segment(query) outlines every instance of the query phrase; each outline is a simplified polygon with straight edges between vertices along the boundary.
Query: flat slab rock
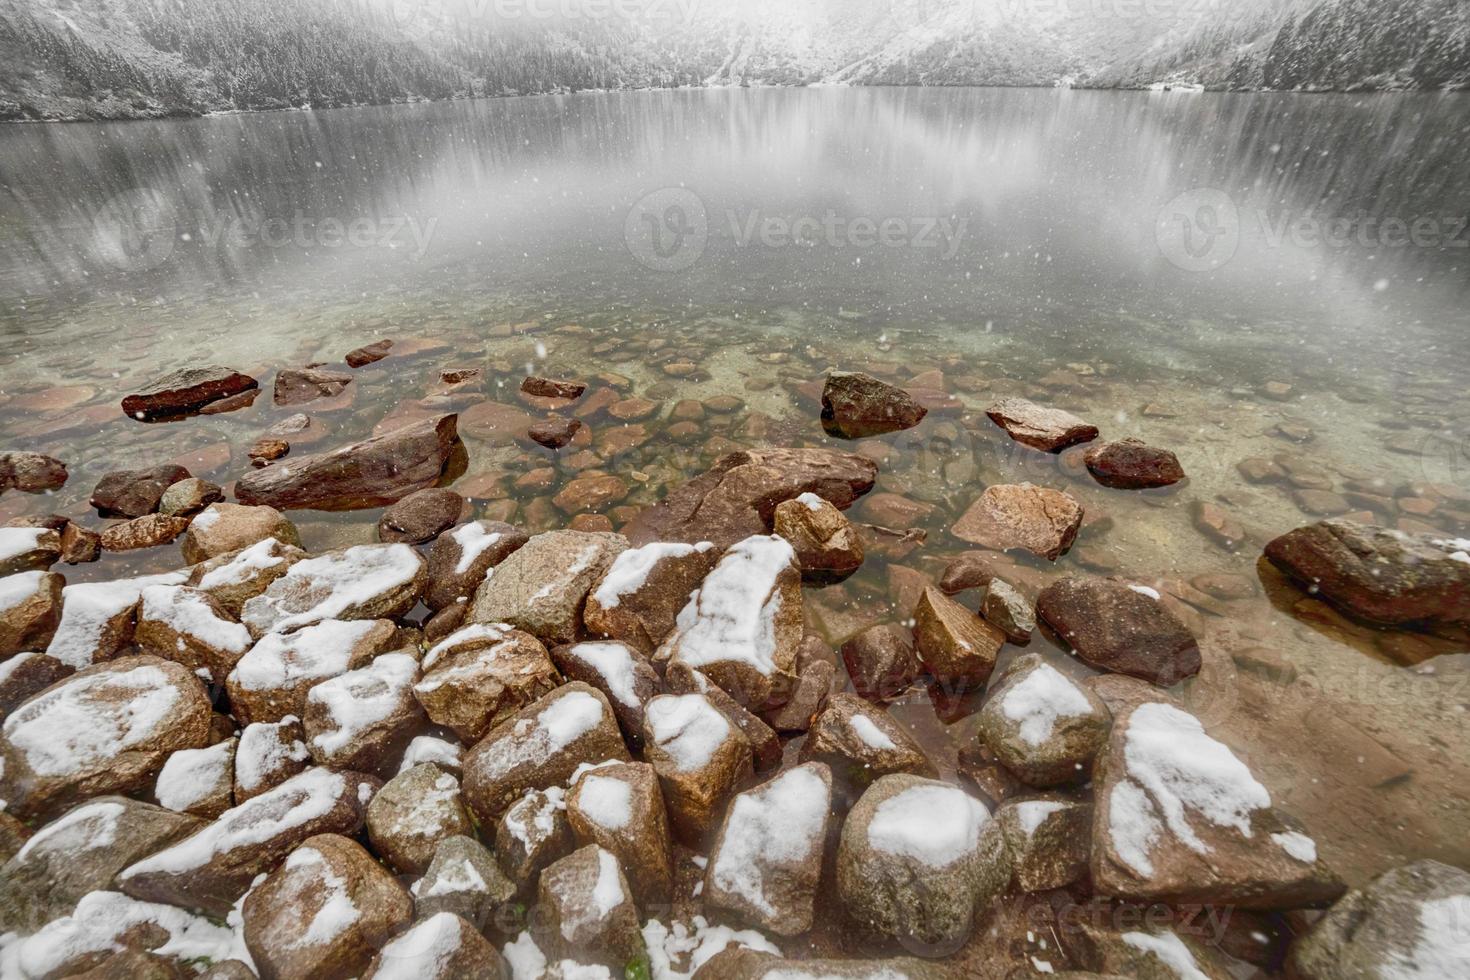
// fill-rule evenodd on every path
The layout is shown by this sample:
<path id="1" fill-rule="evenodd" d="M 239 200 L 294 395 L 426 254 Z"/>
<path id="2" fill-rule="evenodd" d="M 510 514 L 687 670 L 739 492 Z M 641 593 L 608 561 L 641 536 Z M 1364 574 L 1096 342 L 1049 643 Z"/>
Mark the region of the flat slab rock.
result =
<path id="1" fill-rule="evenodd" d="M 158 379 L 122 400 L 122 409 L 129 417 L 142 421 L 150 421 L 181 416 L 196 412 L 210 404 L 258 388 L 258 382 L 252 377 L 225 367 L 209 366 L 176 370 Z"/>
<path id="2" fill-rule="evenodd" d="M 809 491 L 844 510 L 874 486 L 878 465 L 862 455 L 822 449 L 773 449 L 735 452 L 719 459 L 712 468 L 669 493 L 662 501 L 641 511 L 623 530 L 635 546 L 657 541 L 699 542 L 708 540 L 721 550 L 749 536 L 770 533 L 777 504 Z"/>
<path id="3" fill-rule="evenodd" d="M 1320 597 L 1357 618 L 1380 625 L 1435 624 L 1470 624 L 1470 541 L 1437 534 L 1410 534 L 1387 528 L 1341 520 L 1329 520 L 1294 530 L 1271 541 L 1264 552 L 1273 565 Z"/>
<path id="4" fill-rule="evenodd" d="M 1039 595 L 1035 612 L 1082 661 L 1099 669 L 1137 677 L 1162 687 L 1170 687 L 1199 672 L 1202 661 L 1197 641 L 1189 629 L 1162 604 L 1158 592 L 1120 579 L 1079 576 L 1063 578 L 1047 586 Z"/>
<path id="5" fill-rule="evenodd" d="M 303 509 L 333 511 L 362 509 L 390 505 L 416 491 L 435 486 L 444 475 L 459 442 L 456 414 L 447 414 L 420 420 L 363 441 L 330 452 L 293 459 L 241 475 L 236 485 L 236 497 L 242 504 L 269 505 L 282 510 Z"/>
<path id="6" fill-rule="evenodd" d="M 1097 427 L 1066 411 L 1044 406 L 1020 397 L 1010 397 L 995 403 L 985 413 L 1015 441 L 1046 452 L 1059 452 L 1065 448 L 1097 438 L 1099 431 Z"/>
<path id="7" fill-rule="evenodd" d="M 1095 810 L 1092 834 L 1092 875 L 1099 892 L 1120 898 L 1148 902 L 1220 904 L 1257 909 L 1293 909 L 1324 905 L 1342 895 L 1345 887 L 1320 859 L 1314 842 L 1274 807 L 1269 793 L 1229 748 L 1207 735 L 1196 718 L 1169 703 L 1148 702 L 1121 711 L 1094 770 Z"/>
<path id="8" fill-rule="evenodd" d="M 1081 525 L 1084 513 L 1082 505 L 1067 492 L 1024 483 L 1017 485 L 995 485 L 988 487 L 951 528 L 951 533 L 961 540 L 994 550 L 1005 551 L 1020 548 L 1054 562 L 1071 548 Z"/>
<path id="9" fill-rule="evenodd" d="M 328 620 L 394 619 L 408 612 L 417 601 L 427 581 L 425 561 L 407 544 L 359 545 L 295 563 L 262 594 L 244 603 L 242 620 L 255 636 L 286 631 Z"/>

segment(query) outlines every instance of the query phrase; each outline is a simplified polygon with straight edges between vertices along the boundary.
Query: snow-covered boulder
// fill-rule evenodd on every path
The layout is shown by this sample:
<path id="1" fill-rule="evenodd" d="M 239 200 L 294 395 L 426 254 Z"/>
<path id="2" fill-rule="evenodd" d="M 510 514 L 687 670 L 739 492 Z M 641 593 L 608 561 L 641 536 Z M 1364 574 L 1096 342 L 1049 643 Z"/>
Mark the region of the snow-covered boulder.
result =
<path id="1" fill-rule="evenodd" d="M 180 584 L 187 574 L 180 572 L 107 582 L 79 583 L 63 588 L 61 620 L 45 652 L 62 663 L 78 670 L 115 657 L 132 643 L 141 593 L 148 586 L 158 584 Z"/>
<path id="2" fill-rule="evenodd" d="M 550 653 L 555 666 L 569 679 L 585 682 L 603 692 L 616 715 L 625 737 L 636 750 L 642 743 L 644 720 L 643 705 L 660 691 L 660 680 L 657 672 L 649 661 L 632 647 L 623 642 L 608 640 L 585 642 L 556 647 Z"/>
<path id="3" fill-rule="evenodd" d="M 703 672 L 743 705 L 758 709 L 770 699 L 774 684 L 786 691 L 793 680 L 797 649 L 803 634 L 801 574 L 791 545 L 777 536 L 752 536 L 730 547 L 678 615 L 675 628 L 655 657 Z"/>
<path id="4" fill-rule="evenodd" d="M 248 725 L 241 732 L 234 759 L 233 799 L 236 806 L 274 788 L 307 768 L 312 760 L 305 744 L 304 728 L 295 716 L 288 716 L 278 722 L 261 722 Z"/>
<path id="5" fill-rule="evenodd" d="M 301 543 L 297 529 L 280 511 L 268 506 L 250 506 L 220 502 L 210 505 L 192 521 L 182 543 L 183 559 L 192 565 L 248 548 L 268 538 L 273 538 L 284 544 L 299 548 Z"/>
<path id="6" fill-rule="evenodd" d="M 287 856 L 283 864 L 250 892 L 242 904 L 243 934 L 249 953 L 262 974 L 280 980 L 348 980 L 361 975 L 377 949 L 413 918 L 413 901 L 407 890 L 358 843 L 337 834 L 323 834 L 306 839 Z"/>
<path id="7" fill-rule="evenodd" d="M 173 585 L 153 585 L 142 590 L 134 640 L 145 652 L 176 661 L 197 672 L 202 670 L 212 679 L 223 680 L 253 643 L 250 632 L 232 617 L 224 607 L 208 593 L 185 586 Z"/>
<path id="8" fill-rule="evenodd" d="M 487 848 L 471 836 L 451 836 L 439 842 L 426 871 L 414 888 L 416 911 L 422 917 L 448 911 L 482 928 L 497 925 L 497 912 L 515 896 L 516 888 L 504 874 Z"/>
<path id="9" fill-rule="evenodd" d="M 361 620 L 349 622 L 330 620 L 289 633 L 271 633 L 261 638 L 240 660 L 225 680 L 234 717 L 243 725 L 259 722 L 276 722 L 288 716 L 300 717 L 305 713 L 307 695 L 314 685 L 369 664 L 375 657 L 398 647 L 398 628 L 389 620 Z"/>
<path id="10" fill-rule="evenodd" d="M 428 866 L 439 843 L 447 838 L 472 833 L 472 825 L 462 804 L 458 779 L 430 763 L 424 763 L 395 776 L 382 787 L 368 806 L 366 817 L 368 835 L 375 854 L 402 874 L 421 874 Z"/>
<path id="11" fill-rule="evenodd" d="M 565 797 L 567 817 L 578 847 L 592 842 L 615 854 L 626 873 L 635 896 L 644 907 L 666 905 L 671 895 L 673 868 L 668 818 L 657 774 L 647 762 L 605 764 L 588 770 L 575 779 Z"/>
<path id="12" fill-rule="evenodd" d="M 494 568 L 494 573 L 477 588 L 469 616 L 470 622 L 505 623 L 528 632 L 550 646 L 575 642 L 583 634 L 582 615 L 588 593 L 599 580 L 616 557 L 629 546 L 626 539 L 616 533 L 569 531 L 539 533 Z"/>
<path id="13" fill-rule="evenodd" d="M 534 881 L 541 870 L 573 850 L 573 837 L 566 811 L 564 793 L 560 786 L 552 786 L 540 791 L 529 791 L 505 811 L 495 826 L 494 851 L 498 864 L 518 889 L 525 889 Z"/>
<path id="14" fill-rule="evenodd" d="M 272 583 L 287 573 L 292 566 L 308 556 L 303 550 L 271 536 L 247 547 L 226 553 L 202 562 L 191 569 L 188 584 L 211 595 L 232 618 L 239 619 L 246 602 L 265 592 Z"/>
<path id="15" fill-rule="evenodd" d="M 530 538 L 524 530 L 503 522 L 482 520 L 459 525 L 440 535 L 430 548 L 427 567 L 428 583 L 424 596 L 425 603 L 432 609 L 439 610 L 472 596 L 478 588 L 500 563 L 525 544 Z"/>
<path id="16" fill-rule="evenodd" d="M 544 645 L 529 633 L 502 625 L 478 623 L 463 627 L 431 648 L 423 661 L 423 677 L 414 685 L 414 693 L 431 720 L 452 730 L 468 745 L 474 742 L 522 708 L 555 689 L 562 680 Z"/>
<path id="17" fill-rule="evenodd" d="M 888 775 L 903 773 L 937 779 L 938 771 L 911 735 L 886 710 L 852 694 L 833 694 L 813 721 L 800 752 L 799 760 L 821 762 L 828 766 L 843 799 L 854 799 L 876 780 Z"/>
<path id="18" fill-rule="evenodd" d="M 414 693 L 414 685 L 420 679 L 419 664 L 408 652 L 382 654 L 367 665 L 319 683 L 308 692 L 303 718 L 308 750 L 319 765 L 387 776 L 396 772 L 403 750 L 428 721 Z"/>
<path id="19" fill-rule="evenodd" d="M 718 559 L 719 553 L 711 542 L 688 543 L 654 542 L 620 553 L 589 594 L 584 613 L 585 626 L 590 634 L 624 642 L 645 655 L 651 655 L 674 629 L 678 615 Z"/>
<path id="20" fill-rule="evenodd" d="M 0 578 L 0 661 L 22 652 L 42 650 L 50 643 L 60 621 L 62 609 L 62 595 L 65 579 L 61 575 L 40 570 L 30 570 Z"/>
<path id="21" fill-rule="evenodd" d="M 213 820 L 233 805 L 234 770 L 238 739 L 230 738 L 203 748 L 178 750 L 168 756 L 156 777 L 153 794 L 157 802 L 166 809 Z"/>
<path id="22" fill-rule="evenodd" d="M 690 846 L 698 847 L 717 826 L 732 792 L 753 772 L 750 743 L 740 730 L 702 694 L 656 696 L 646 704 L 645 758 L 657 772 L 675 836 Z"/>
<path id="23" fill-rule="evenodd" d="M 580 764 L 612 759 L 627 761 L 628 754 L 612 710 L 601 693 L 588 685 L 573 681 L 553 691 L 495 728 L 465 756 L 463 785 L 466 800 L 482 826 L 492 823 L 528 790 L 564 785 Z"/>
<path id="24" fill-rule="evenodd" d="M 1087 874 L 1092 811 L 1090 805 L 1060 796 L 1043 796 L 1005 802 L 995 813 L 995 820 L 1002 829 L 1010 855 L 1017 887 L 1026 892 L 1035 892 L 1064 887 L 1083 878 Z"/>
<path id="25" fill-rule="evenodd" d="M 704 696 L 715 708 L 735 725 L 750 743 L 755 771 L 759 773 L 768 771 L 780 765 L 783 755 L 783 747 L 777 732 L 761 718 L 746 708 L 704 674 L 682 663 L 668 665 L 664 677 L 665 692 L 671 694 L 698 694 Z"/>
<path id="26" fill-rule="evenodd" d="M 618 859 L 610 852 L 592 843 L 551 864 L 540 876 L 538 895 L 542 920 L 537 938 L 543 948 L 579 962 L 604 965 L 620 972 L 644 955 L 638 909 Z"/>
<path id="27" fill-rule="evenodd" d="M 187 838 L 126 868 L 117 879 L 121 890 L 136 898 L 197 909 L 222 919 L 259 874 L 270 871 L 302 841 L 317 834 L 354 834 L 360 829 L 367 803 L 377 788 L 376 782 L 359 774 L 312 768 L 232 809 Z"/>
<path id="28" fill-rule="evenodd" d="M 822 763 L 807 763 L 786 771 L 734 798 L 712 851 L 705 874 L 705 900 L 711 907 L 727 910 L 769 932 L 792 937 L 811 929 L 831 814 L 832 784 L 830 771 Z"/>
<path id="29" fill-rule="evenodd" d="M 285 632 L 331 619 L 346 620 L 395 619 L 407 613 L 417 601 L 427 581 L 425 561 L 407 544 L 359 545 L 297 562 L 262 594 L 244 603 L 242 620 L 256 637 L 272 632 Z"/>
<path id="30" fill-rule="evenodd" d="M 978 716 L 977 734 L 995 757 L 1023 782 L 1040 788 L 1087 780 L 1093 759 L 1106 741 L 1112 715 L 1100 698 L 1034 653 L 1014 660 L 995 686 Z"/>
<path id="31" fill-rule="evenodd" d="M 147 788 L 168 754 L 179 749 L 202 747 L 208 739 L 211 720 L 210 704 L 203 687 L 187 667 L 152 656 L 124 657 L 82 670 L 32 697 L 6 717 L 0 729 L 0 796 L 18 816 L 53 815 L 76 801 L 108 793 L 130 793 Z"/>
<path id="32" fill-rule="evenodd" d="M 8 576 L 32 570 L 44 571 L 61 559 L 61 537 L 57 531 L 42 527 L 0 527 L 0 576 Z"/>
<path id="33" fill-rule="evenodd" d="M 975 920 L 1008 885 L 1012 873 L 1003 836 L 983 803 L 953 785 L 908 775 L 890 775 L 873 784 L 852 809 L 843 828 L 837 856 L 837 893 L 851 917 L 876 934 L 921 943 L 935 951 L 952 952 L 967 940 Z"/>
<path id="34" fill-rule="evenodd" d="M 471 923 L 451 913 L 442 912 L 423 918 L 384 946 L 374 958 L 363 976 L 364 980 L 506 980 L 511 975 L 502 955 Z"/>
<path id="35" fill-rule="evenodd" d="M 1328 903 L 1342 894 L 1344 886 L 1320 859 L 1314 841 L 1273 807 L 1269 792 L 1229 748 L 1207 735 L 1197 719 L 1173 705 L 1150 701 L 1125 710 L 1117 717 L 1107 746 L 1096 762 L 1091 866 L 1094 884 L 1101 893 L 1148 902 L 1228 904 L 1257 909 L 1293 909 Z"/>

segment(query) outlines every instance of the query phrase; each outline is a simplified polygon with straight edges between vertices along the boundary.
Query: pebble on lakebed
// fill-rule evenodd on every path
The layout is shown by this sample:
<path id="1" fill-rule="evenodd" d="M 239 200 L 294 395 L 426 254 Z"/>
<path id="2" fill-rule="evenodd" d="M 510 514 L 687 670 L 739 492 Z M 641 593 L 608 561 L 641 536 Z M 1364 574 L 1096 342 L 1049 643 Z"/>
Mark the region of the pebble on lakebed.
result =
<path id="1" fill-rule="evenodd" d="M 1049 966 L 1147 976 L 1220 976 L 1229 949 L 1198 942 L 1174 914 L 1201 903 L 1273 913 L 1328 909 L 1290 950 L 1304 980 L 1335 977 L 1335 961 L 1378 966 L 1425 955 L 1452 974 L 1470 969 L 1464 947 L 1446 943 L 1436 909 L 1470 907 L 1470 875 L 1429 861 L 1403 867 L 1347 894 L 1311 836 L 1235 752 L 1163 690 L 1201 671 L 1200 642 L 1175 597 L 1216 606 L 1256 595 L 1252 581 L 1196 575 L 1197 587 L 1040 572 L 1092 524 L 1070 492 L 1029 484 L 993 484 L 954 523 L 954 536 L 988 550 L 954 553 L 940 583 L 895 563 L 901 530 L 855 523 L 844 513 L 879 482 L 873 447 L 734 449 L 655 503 L 657 460 L 611 471 L 587 425 L 683 426 L 694 441 L 738 436 L 743 404 L 731 396 L 679 400 L 663 423 L 660 402 L 630 405 L 628 379 L 600 375 L 593 384 L 527 377 L 520 393 L 559 414 L 541 420 L 505 405 L 494 417 L 523 428 L 505 441 L 533 467 L 570 444 L 593 459 L 548 467 L 540 522 L 511 523 L 503 492 L 453 489 L 457 415 L 439 410 L 394 418 L 370 439 L 312 456 L 294 454 L 239 476 L 234 503 L 175 463 L 107 474 L 91 497 L 98 511 L 125 519 L 101 532 L 106 551 L 181 543 L 179 570 L 70 584 L 50 568 L 68 557 L 69 518 L 0 530 L 0 963 L 22 978 L 174 972 L 208 962 L 214 975 L 268 977 L 617 977 L 629 966 L 657 979 L 783 976 L 781 964 L 832 977 L 948 978 L 962 958 L 1003 936 L 1030 893 L 1090 882 L 1102 902 L 1151 902 L 1170 913 L 1143 932 L 1090 925 L 1049 952 Z M 1269 561 L 1347 613 L 1380 624 L 1463 624 L 1470 605 L 1470 541 L 1331 520 L 1286 534 L 1267 547 Z M 824 422 L 846 435 L 908 429 L 932 414 L 898 383 L 834 372 L 823 394 Z M 858 573 L 879 556 L 909 602 L 846 629 L 839 659 L 815 625 L 834 615 L 821 587 Z M 1161 487 L 1184 476 L 1172 453 L 1129 439 L 1088 448 L 1085 466 L 1107 487 Z M 1052 452 L 1098 437 L 1097 429 L 1071 414 L 1010 397 L 989 412 L 1014 440 Z M 383 508 L 373 542 L 308 550 L 288 510 Z M 976 724 L 919 734 L 913 697 L 932 684 L 978 694 Z M 160 414 L 244 384 L 224 375 L 170 380 L 153 395 Z M 339 394 L 351 379 L 314 368 L 277 377 L 284 403 Z M 11 460 L 6 488 L 61 487 L 66 467 L 46 458 Z M 886 486 L 869 511 L 914 523 L 942 510 Z M 1039 625 L 1065 648 L 1011 656 Z M 911 379 L 926 404 L 942 405 L 942 373 Z M 401 350 L 385 341 L 348 355 L 355 368 Z M 836 927 L 860 932 L 849 949 L 822 938 Z M 955 750 L 968 781 L 947 777 Z M 313 424 L 299 416 L 279 442 Z M 1094 692 L 1089 670 L 1115 680 Z"/>

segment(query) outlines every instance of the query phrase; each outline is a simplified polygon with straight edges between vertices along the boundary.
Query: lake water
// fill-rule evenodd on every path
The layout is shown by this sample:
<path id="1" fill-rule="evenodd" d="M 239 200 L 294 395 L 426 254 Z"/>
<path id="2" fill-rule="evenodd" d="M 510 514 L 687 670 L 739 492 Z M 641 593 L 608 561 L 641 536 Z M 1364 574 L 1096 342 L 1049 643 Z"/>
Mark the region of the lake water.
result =
<path id="1" fill-rule="evenodd" d="M 969 410 L 860 447 L 882 459 L 881 506 L 858 505 L 858 519 L 926 530 L 922 549 L 873 554 L 859 576 L 806 596 L 811 627 L 836 643 L 866 623 L 908 618 L 917 575 L 932 578 L 965 547 L 946 530 L 986 484 L 1029 479 L 1071 489 L 1091 514 L 1076 549 L 1054 566 L 1012 556 L 996 566 L 1030 593 L 1062 571 L 1121 573 L 1172 594 L 1203 642 L 1206 669 L 1179 693 L 1236 750 L 1354 883 L 1409 857 L 1470 864 L 1470 739 L 1465 641 L 1378 633 L 1350 625 L 1256 567 L 1261 543 L 1342 503 L 1390 526 L 1470 532 L 1470 229 L 1470 100 L 1462 97 L 1226 95 L 1017 90 L 812 89 L 601 94 L 101 125 L 0 128 L 0 415 L 8 447 L 42 449 L 71 463 L 72 481 L 52 499 L 5 495 L 0 518 L 53 511 L 82 516 L 90 488 L 106 470 L 175 458 L 222 484 L 244 471 L 250 443 L 293 410 L 270 406 L 159 426 L 124 419 L 118 399 L 155 376 L 186 364 L 226 363 L 262 378 L 387 337 L 406 352 L 360 372 L 346 397 L 313 407 L 328 447 L 364 436 L 383 420 L 461 409 L 470 472 L 456 484 L 488 512 L 544 529 L 568 520 L 548 500 L 583 467 L 604 468 L 629 480 L 628 508 L 651 502 L 735 445 L 833 445 L 820 429 L 809 385 L 834 366 L 902 380 L 933 370 Z M 1172 494 L 1104 491 L 1076 463 L 1015 447 L 979 411 L 997 396 L 1016 392 L 1069 408 L 1099 423 L 1106 437 L 1134 435 L 1177 452 L 1192 479 Z M 525 371 L 612 382 L 664 405 L 634 438 L 595 421 L 590 455 L 529 453 L 490 432 L 485 400 L 511 405 Z M 375 513 L 297 516 L 309 549 L 372 540 Z M 951 771 L 968 719 L 946 732 L 925 696 L 899 707 Z M 1217 503 L 1246 527 L 1249 542 L 1230 552 L 1200 532 L 1192 514 L 1201 502 Z M 74 582 L 172 563 L 171 547 L 64 570 Z M 673 404 L 734 394 L 744 407 L 669 433 Z M 1291 469 L 1289 482 L 1248 484 L 1235 464 L 1266 456 Z M 484 367 L 485 384 L 448 391 L 437 373 L 452 364 Z M 1212 599 L 1189 581 L 1243 588 L 1244 598 Z"/>

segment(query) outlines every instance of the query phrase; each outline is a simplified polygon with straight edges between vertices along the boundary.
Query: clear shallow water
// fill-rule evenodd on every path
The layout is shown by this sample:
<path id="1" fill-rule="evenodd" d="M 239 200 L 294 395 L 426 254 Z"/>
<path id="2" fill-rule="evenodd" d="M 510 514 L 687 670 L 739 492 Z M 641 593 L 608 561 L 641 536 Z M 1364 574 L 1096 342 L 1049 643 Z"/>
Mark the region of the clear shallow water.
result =
<path id="1" fill-rule="evenodd" d="M 836 366 L 902 379 L 936 369 L 969 411 L 861 445 L 883 460 L 879 489 L 923 505 L 904 512 L 862 503 L 858 519 L 925 529 L 927 544 L 909 554 L 872 552 L 859 576 L 806 597 L 811 626 L 836 643 L 867 622 L 908 618 L 916 575 L 932 578 L 965 546 L 946 530 L 986 484 L 1032 479 L 1072 490 L 1092 515 L 1076 549 L 1054 567 L 1018 558 L 998 565 L 1028 593 L 1064 571 L 1118 572 L 1178 593 L 1205 650 L 1206 670 L 1180 693 L 1242 755 L 1353 881 L 1412 856 L 1467 863 L 1466 644 L 1368 632 L 1338 620 L 1255 567 L 1262 542 L 1312 518 L 1292 491 L 1382 480 L 1378 501 L 1348 500 L 1380 522 L 1467 535 L 1470 507 L 1451 490 L 1469 488 L 1470 248 L 1470 184 L 1460 158 L 1470 136 L 1470 100 L 1448 97 L 1199 96 L 1049 91 L 896 89 L 631 93 L 104 125 L 6 127 L 0 139 L 0 416 L 8 446 L 45 450 L 71 463 L 72 481 L 53 498 L 0 497 L 0 514 L 87 513 L 87 493 L 106 470 L 175 458 L 223 484 L 244 471 L 249 444 L 292 410 L 270 406 L 158 426 L 127 421 L 116 406 L 122 395 L 171 368 L 222 362 L 262 378 L 387 336 L 420 349 L 360 371 L 343 404 L 303 406 L 326 426 L 323 448 L 364 436 L 387 416 L 462 409 L 471 470 L 456 485 L 487 511 L 545 529 L 568 520 L 549 500 L 582 468 L 596 466 L 628 480 L 628 507 L 648 504 L 735 445 L 831 445 L 802 386 Z M 594 458 L 525 452 L 471 422 L 477 402 L 517 404 L 514 391 L 527 368 L 557 376 L 617 375 L 664 407 L 639 447 L 619 448 L 613 422 L 592 423 Z M 1162 496 L 1104 491 L 1075 465 L 1013 446 L 979 411 L 999 394 L 1024 393 L 1088 415 L 1111 437 L 1134 435 L 1177 451 L 1192 479 Z M 311 549 L 372 539 L 377 513 L 296 516 Z M 1192 507 L 1217 502 L 1245 524 L 1252 542 L 1232 554 L 1195 529 Z M 967 721 L 946 734 L 925 695 L 899 708 L 949 767 Z M 75 582 L 173 563 L 168 547 L 64 570 Z M 737 395 L 744 409 L 670 433 L 675 401 Z M 1299 467 L 1298 486 L 1248 484 L 1235 469 L 1242 458 L 1275 455 Z M 1255 582 L 1249 598 L 1213 602 L 1186 587 L 1204 573 Z M 451 364 L 484 367 L 485 383 L 450 393 L 436 379 Z M 1283 401 L 1267 395 L 1270 381 L 1292 385 Z"/>

